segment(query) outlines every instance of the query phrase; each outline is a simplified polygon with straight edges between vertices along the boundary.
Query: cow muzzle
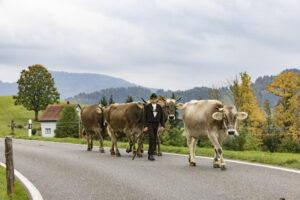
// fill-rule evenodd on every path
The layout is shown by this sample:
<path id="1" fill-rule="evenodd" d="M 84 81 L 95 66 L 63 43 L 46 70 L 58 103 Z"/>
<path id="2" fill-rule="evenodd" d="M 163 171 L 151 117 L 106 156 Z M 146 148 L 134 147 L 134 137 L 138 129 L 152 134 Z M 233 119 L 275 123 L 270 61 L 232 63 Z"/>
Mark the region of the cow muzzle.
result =
<path id="1" fill-rule="evenodd" d="M 171 120 L 175 119 L 175 115 L 170 115 L 169 114 L 168 119 L 173 119 Z"/>
<path id="2" fill-rule="evenodd" d="M 232 135 L 237 136 L 239 135 L 237 131 L 234 129 L 228 129 L 227 132 L 228 135 Z"/>

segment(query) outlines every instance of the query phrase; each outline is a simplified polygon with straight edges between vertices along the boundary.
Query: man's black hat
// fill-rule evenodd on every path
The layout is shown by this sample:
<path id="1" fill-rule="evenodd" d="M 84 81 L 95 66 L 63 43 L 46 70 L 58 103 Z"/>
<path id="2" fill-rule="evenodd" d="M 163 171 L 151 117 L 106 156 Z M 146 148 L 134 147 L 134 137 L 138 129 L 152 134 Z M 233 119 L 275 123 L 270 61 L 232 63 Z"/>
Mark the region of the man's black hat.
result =
<path id="1" fill-rule="evenodd" d="M 150 99 L 157 99 L 157 95 L 154 93 L 152 93 L 150 97 Z"/>

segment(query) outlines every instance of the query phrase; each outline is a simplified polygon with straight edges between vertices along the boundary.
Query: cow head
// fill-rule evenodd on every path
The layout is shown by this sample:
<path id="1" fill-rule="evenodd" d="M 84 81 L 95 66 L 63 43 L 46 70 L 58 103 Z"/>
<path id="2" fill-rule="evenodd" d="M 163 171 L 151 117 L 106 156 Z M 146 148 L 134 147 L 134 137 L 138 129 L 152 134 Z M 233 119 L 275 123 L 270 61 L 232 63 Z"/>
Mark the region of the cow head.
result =
<path id="1" fill-rule="evenodd" d="M 160 104 L 164 113 L 164 116 L 168 118 L 166 119 L 175 119 L 175 114 L 176 108 L 180 108 L 184 105 L 181 103 L 177 103 L 175 102 L 179 101 L 182 97 L 177 98 L 176 100 L 174 99 L 165 99 L 164 97 L 160 96 L 159 96 L 158 100 L 158 104 Z"/>
<path id="2" fill-rule="evenodd" d="M 238 136 L 239 135 L 236 129 L 237 125 L 237 120 L 243 120 L 247 118 L 248 114 L 244 112 L 238 112 L 235 107 L 229 106 L 225 106 L 220 108 L 215 108 L 219 111 L 213 113 L 212 116 L 213 119 L 220 121 L 222 121 L 227 134 L 230 135 Z"/>

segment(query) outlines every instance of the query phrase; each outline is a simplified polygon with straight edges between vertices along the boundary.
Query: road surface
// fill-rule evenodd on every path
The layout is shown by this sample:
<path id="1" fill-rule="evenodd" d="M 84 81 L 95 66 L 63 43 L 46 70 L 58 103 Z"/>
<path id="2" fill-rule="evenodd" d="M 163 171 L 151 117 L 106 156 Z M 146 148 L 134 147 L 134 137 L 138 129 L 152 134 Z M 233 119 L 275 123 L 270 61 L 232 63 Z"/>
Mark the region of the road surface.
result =
<path id="1" fill-rule="evenodd" d="M 212 160 L 196 158 L 197 167 L 189 167 L 187 156 L 167 155 L 158 158 L 153 162 L 148 161 L 146 156 L 131 161 L 132 154 L 128 154 L 123 150 L 121 150 L 122 157 L 111 156 L 108 150 L 103 154 L 99 153 L 97 147 L 91 152 L 86 152 L 86 145 L 67 144 L 41 141 L 17 140 L 13 140 L 15 170 L 16 168 L 33 183 L 41 193 L 45 200 L 50 199 L 56 200 L 111 199 L 125 199 L 136 200 L 146 199 L 181 200 L 194 199 L 230 200 L 251 199 L 256 200 L 260 199 L 265 200 L 269 199 L 274 200 L 284 198 L 287 200 L 300 200 L 300 174 L 255 166 L 251 166 L 227 162 L 227 170 L 223 171 L 212 168 Z M 4 152 L 4 139 L 0 137 L 0 161 L 5 163 Z"/>

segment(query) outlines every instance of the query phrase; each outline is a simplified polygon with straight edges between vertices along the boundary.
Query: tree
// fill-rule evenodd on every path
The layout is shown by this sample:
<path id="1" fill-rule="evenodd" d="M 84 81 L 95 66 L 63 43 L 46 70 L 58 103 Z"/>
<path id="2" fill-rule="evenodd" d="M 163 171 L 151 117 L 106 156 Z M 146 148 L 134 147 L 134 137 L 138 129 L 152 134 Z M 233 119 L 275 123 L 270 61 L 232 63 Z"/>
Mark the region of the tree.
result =
<path id="1" fill-rule="evenodd" d="M 126 103 L 130 103 L 134 101 L 133 100 L 132 96 L 128 95 L 126 101 Z"/>
<path id="2" fill-rule="evenodd" d="M 35 120 L 38 121 L 38 112 L 45 109 L 49 104 L 58 103 L 59 99 L 60 99 L 60 95 L 54 85 L 54 80 L 51 75 L 46 68 L 41 65 L 28 66 L 28 70 L 22 70 L 19 80 L 17 81 L 18 85 L 18 91 L 17 95 L 13 97 L 15 100 L 15 105 L 22 105 L 28 110 L 33 110 L 35 113 Z"/>
<path id="3" fill-rule="evenodd" d="M 108 104 L 105 96 L 102 96 L 102 98 L 99 103 L 103 105 L 103 106 L 107 106 Z"/>
<path id="4" fill-rule="evenodd" d="M 215 87 L 211 88 L 213 89 L 209 89 L 208 94 L 210 98 L 211 99 L 215 99 L 221 101 L 222 97 L 222 95 L 220 89 L 218 89 Z"/>
<path id="5" fill-rule="evenodd" d="M 288 136 L 291 134 L 293 142 L 297 142 L 299 141 L 300 113 L 300 90 L 300 75 L 293 72 L 283 72 L 277 76 L 269 86 L 267 86 L 267 90 L 275 95 L 280 97 L 277 104 L 274 109 L 274 125 L 279 131 L 281 136 Z"/>
<path id="6" fill-rule="evenodd" d="M 114 104 L 115 103 L 113 99 L 113 95 L 111 95 L 109 99 L 109 105 Z"/>
<path id="7" fill-rule="evenodd" d="M 264 110 L 266 117 L 266 129 L 267 133 L 272 133 L 273 131 L 272 132 L 273 126 L 272 114 L 271 109 L 270 102 L 267 98 L 267 100 L 265 100 L 264 105 Z"/>
<path id="8" fill-rule="evenodd" d="M 78 138 L 79 127 L 78 126 L 79 121 L 79 117 L 75 107 L 73 106 L 66 106 L 61 113 L 58 122 L 57 120 L 57 125 L 55 131 L 55 137 L 61 138 L 66 137 L 71 137 Z"/>
<path id="9" fill-rule="evenodd" d="M 242 128 L 246 130 L 247 134 L 251 134 L 251 136 L 246 137 L 246 143 L 247 143 L 246 147 L 249 147 L 250 142 L 253 149 L 254 144 L 253 137 L 259 146 L 262 144 L 262 135 L 264 131 L 264 126 L 266 119 L 262 109 L 258 106 L 258 102 L 254 94 L 254 90 L 251 85 L 251 79 L 249 75 L 245 72 L 240 74 L 241 83 L 240 84 L 237 78 L 230 87 L 230 93 L 233 103 L 237 108 L 239 110 L 248 113 L 248 118 L 244 120 L 239 122 L 239 124 Z"/>

